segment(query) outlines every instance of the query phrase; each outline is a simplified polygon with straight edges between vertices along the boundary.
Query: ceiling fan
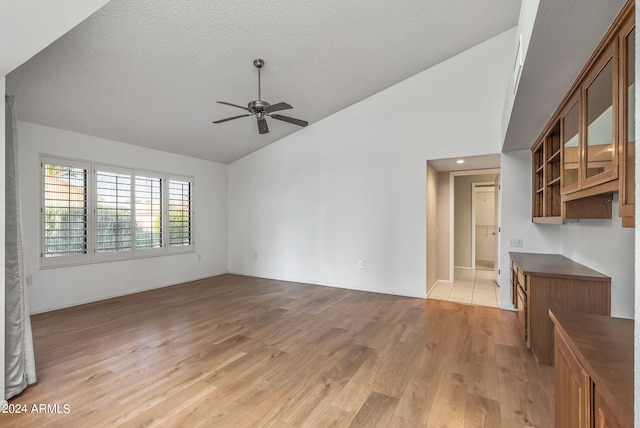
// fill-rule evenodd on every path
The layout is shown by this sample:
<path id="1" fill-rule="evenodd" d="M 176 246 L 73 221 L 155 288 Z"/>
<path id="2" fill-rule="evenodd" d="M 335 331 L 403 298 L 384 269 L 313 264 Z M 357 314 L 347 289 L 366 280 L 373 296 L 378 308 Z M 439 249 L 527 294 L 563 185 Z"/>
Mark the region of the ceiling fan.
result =
<path id="1" fill-rule="evenodd" d="M 248 114 L 239 115 L 219 120 L 212 122 L 217 124 L 244 117 L 253 115 L 257 118 L 258 129 L 260 134 L 267 134 L 269 130 L 266 119 L 267 116 L 274 119 L 290 123 L 303 127 L 307 126 L 309 122 L 302 120 L 274 113 L 275 112 L 294 108 L 283 101 L 273 105 L 261 99 L 261 86 L 260 71 L 264 64 L 263 59 L 256 59 L 252 62 L 258 70 L 258 99 L 248 103 L 247 107 L 242 106 L 222 101 L 217 101 L 218 103 L 227 105 L 245 110 L 249 112 Z"/>

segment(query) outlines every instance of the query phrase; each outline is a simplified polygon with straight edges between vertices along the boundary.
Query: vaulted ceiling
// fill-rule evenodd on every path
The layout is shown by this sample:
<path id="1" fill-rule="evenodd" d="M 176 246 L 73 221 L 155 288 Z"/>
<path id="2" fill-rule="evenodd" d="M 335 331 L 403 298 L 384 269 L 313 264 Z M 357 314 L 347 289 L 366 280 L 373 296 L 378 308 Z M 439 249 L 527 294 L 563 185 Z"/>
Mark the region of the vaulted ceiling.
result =
<path id="1" fill-rule="evenodd" d="M 516 25 L 520 6 L 518 0 L 379 0 L 363 2 L 293 0 L 273 2 L 250 0 L 225 1 L 193 0 L 152 0 L 142 1 L 112 0 L 94 14 L 7 76 L 7 91 L 17 96 L 19 119 L 150 148 L 226 163 L 230 162 L 300 129 L 297 125 L 269 120 L 270 134 L 259 135 L 254 117 L 247 117 L 220 124 L 212 124 L 213 120 L 243 114 L 242 110 L 215 103 L 219 100 L 244 105 L 257 98 L 257 75 L 252 63 L 255 58 L 263 58 L 266 64 L 262 71 L 262 98 L 272 103 L 285 101 L 295 108 L 281 113 L 313 123 L 428 68 Z M 416 103 L 429 94 L 415 94 Z"/>
<path id="2" fill-rule="evenodd" d="M 288 123 L 269 120 L 269 134 L 259 135 L 254 117 L 246 117 L 221 124 L 211 124 L 215 120 L 246 113 L 236 108 L 215 103 L 219 100 L 244 105 L 257 98 L 257 75 L 252 63 L 257 57 L 267 61 L 262 71 L 262 98 L 272 103 L 285 101 L 295 108 L 281 113 L 313 123 L 428 68 L 516 25 L 521 0 L 379 0 L 363 2 L 292 0 L 273 2 L 250 0 L 215 2 L 207 0 L 113 0 L 7 76 L 7 92 L 17 96 L 19 119 L 132 144 L 224 163 L 228 163 L 302 128 Z M 506 128 L 503 151 L 529 149 L 626 0 L 540 0 L 535 24 L 513 108 Z M 416 104 L 429 94 L 415 94 Z"/>

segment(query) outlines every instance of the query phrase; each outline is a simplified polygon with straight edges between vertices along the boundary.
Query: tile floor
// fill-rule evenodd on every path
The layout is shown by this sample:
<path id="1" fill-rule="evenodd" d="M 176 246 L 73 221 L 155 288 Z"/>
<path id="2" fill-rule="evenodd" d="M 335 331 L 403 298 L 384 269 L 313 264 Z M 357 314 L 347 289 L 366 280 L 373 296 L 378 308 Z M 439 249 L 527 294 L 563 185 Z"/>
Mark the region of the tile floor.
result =
<path id="1" fill-rule="evenodd" d="M 493 279 L 493 272 L 490 270 L 456 269 L 454 271 L 455 278 L 453 283 L 438 282 L 427 296 L 429 298 L 452 301 L 462 303 L 493 307 L 500 307 L 500 289 L 495 283 Z"/>

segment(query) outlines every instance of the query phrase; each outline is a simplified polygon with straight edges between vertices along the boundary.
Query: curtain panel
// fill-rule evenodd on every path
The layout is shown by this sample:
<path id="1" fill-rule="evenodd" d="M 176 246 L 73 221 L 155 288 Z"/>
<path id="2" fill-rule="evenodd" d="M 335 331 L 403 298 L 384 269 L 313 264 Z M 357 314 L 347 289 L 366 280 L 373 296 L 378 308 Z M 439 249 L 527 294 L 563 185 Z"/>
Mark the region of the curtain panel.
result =
<path id="1" fill-rule="evenodd" d="M 23 391 L 27 386 L 36 382 L 35 362 L 29 310 L 25 287 L 23 260 L 21 213 L 19 194 L 17 129 L 15 102 L 14 96 L 5 96 L 5 119 L 6 123 L 5 148 L 5 259 L 5 389 L 4 396 L 7 400 Z"/>

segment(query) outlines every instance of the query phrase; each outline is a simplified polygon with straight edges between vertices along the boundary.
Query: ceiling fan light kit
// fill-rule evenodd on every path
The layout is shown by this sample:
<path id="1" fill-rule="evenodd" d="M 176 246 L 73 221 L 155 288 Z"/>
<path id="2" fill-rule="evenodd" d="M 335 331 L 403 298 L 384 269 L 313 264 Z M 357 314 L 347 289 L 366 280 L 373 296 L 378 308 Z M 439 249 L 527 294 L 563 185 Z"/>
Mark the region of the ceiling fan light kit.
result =
<path id="1" fill-rule="evenodd" d="M 280 102 L 273 105 L 261 99 L 261 77 L 260 70 L 265 64 L 263 59 L 255 59 L 253 64 L 258 70 L 258 99 L 248 103 L 247 107 L 222 101 L 217 101 L 218 103 L 242 109 L 248 111 L 248 113 L 219 120 L 212 122 L 217 124 L 244 117 L 255 115 L 258 126 L 258 130 L 260 134 L 267 134 L 269 130 L 266 119 L 267 116 L 277 120 L 283 121 L 303 127 L 307 126 L 309 122 L 302 120 L 277 114 L 275 112 L 294 108 L 285 102 Z"/>

